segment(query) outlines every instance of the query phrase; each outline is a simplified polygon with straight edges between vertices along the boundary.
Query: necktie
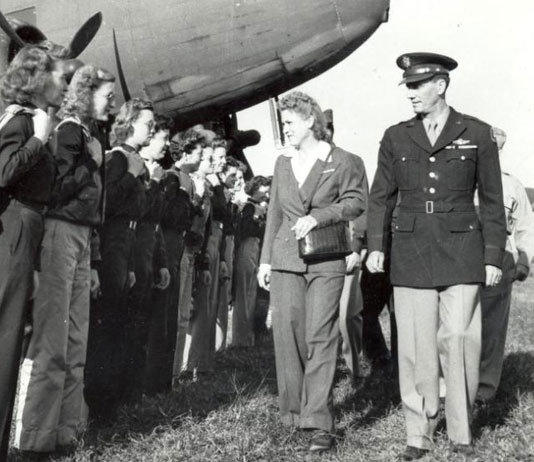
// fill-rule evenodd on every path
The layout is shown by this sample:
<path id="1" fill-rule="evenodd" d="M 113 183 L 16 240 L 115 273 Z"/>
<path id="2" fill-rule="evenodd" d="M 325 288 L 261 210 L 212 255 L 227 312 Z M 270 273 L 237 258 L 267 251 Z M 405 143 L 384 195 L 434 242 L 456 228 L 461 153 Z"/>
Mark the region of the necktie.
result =
<path id="1" fill-rule="evenodd" d="M 427 135 L 432 146 L 434 146 L 435 143 L 438 137 L 437 127 L 438 125 L 436 121 L 432 120 L 431 119 L 428 123 L 427 128 Z"/>

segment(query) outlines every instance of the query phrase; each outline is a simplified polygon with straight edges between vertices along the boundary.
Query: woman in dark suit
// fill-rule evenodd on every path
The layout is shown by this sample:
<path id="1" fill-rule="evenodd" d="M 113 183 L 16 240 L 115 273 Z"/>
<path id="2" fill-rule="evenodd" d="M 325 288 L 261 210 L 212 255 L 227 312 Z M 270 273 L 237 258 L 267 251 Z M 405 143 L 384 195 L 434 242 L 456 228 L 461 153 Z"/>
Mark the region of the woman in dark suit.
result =
<path id="1" fill-rule="evenodd" d="M 325 142 L 325 120 L 319 105 L 309 96 L 300 92 L 292 92 L 279 102 L 285 137 L 293 149 L 278 158 L 275 167 L 258 279 L 261 287 L 270 288 L 280 413 L 283 423 L 313 430 L 309 450 L 315 452 L 329 449 L 334 441 L 333 385 L 339 333 L 338 320 L 339 301 L 342 291 L 346 267 L 344 258 L 325 259 L 309 264 L 299 257 L 298 241 L 314 228 L 354 219 L 363 212 L 366 196 L 364 162 L 349 153 Z"/>
<path id="2" fill-rule="evenodd" d="M 10 425 L 23 339 L 25 308 L 34 288 L 33 275 L 37 265 L 40 244 L 44 229 L 44 213 L 49 202 L 55 178 L 55 164 L 47 145 L 52 123 L 47 112 L 50 107 L 60 107 L 67 85 L 62 61 L 54 59 L 42 49 L 35 47 L 25 47 L 15 57 L 3 77 L 0 86 L 1 98 L 8 106 L 0 121 L 0 193 L 3 203 L 0 212 L 0 260 L 2 267 L 0 274 L 0 349 L 2 356 L 0 363 L 0 432 L 2 440 L 0 447 L 0 460 L 7 460 Z"/>

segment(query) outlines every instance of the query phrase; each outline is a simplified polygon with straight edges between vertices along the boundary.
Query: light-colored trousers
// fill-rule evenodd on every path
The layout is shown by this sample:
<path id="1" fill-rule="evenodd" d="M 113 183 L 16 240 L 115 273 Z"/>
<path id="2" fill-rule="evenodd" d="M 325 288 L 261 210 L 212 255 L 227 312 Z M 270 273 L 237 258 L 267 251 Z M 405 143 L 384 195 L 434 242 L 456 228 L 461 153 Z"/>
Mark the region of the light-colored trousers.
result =
<path id="1" fill-rule="evenodd" d="M 287 425 L 295 425 L 305 428 L 321 429 L 330 432 L 334 432 L 333 386 L 339 339 L 339 328 L 338 319 L 339 305 L 345 274 L 340 272 L 312 273 L 299 273 L 272 271 L 270 292 L 272 311 L 279 408 L 282 422 Z"/>
<path id="2" fill-rule="evenodd" d="M 16 422 L 15 444 L 19 449 L 40 452 L 53 451 L 58 446 L 71 444 L 86 427 L 86 410 L 83 395 L 84 370 L 86 358 L 90 300 L 90 244 L 91 228 L 48 217 L 45 221 L 45 231 L 42 245 L 40 283 L 34 302 L 32 316 L 33 329 L 27 353 L 22 365 L 19 386 L 19 400 Z"/>
<path id="3" fill-rule="evenodd" d="M 232 324 L 232 345 L 237 346 L 254 346 L 255 340 L 254 323 L 255 325 L 255 313 L 257 289 L 257 272 L 260 248 L 260 239 L 256 237 L 248 237 L 241 242 L 237 255 L 236 262 L 236 297 L 233 309 Z"/>
<path id="4" fill-rule="evenodd" d="M 419 289 L 403 287 L 394 287 L 394 296 L 398 338 L 399 381 L 407 432 L 407 445 L 430 450 L 439 410 L 439 387 L 440 365 L 445 379 L 446 391 L 445 411 L 448 436 L 454 444 L 471 444 L 470 426 L 471 410 L 478 387 L 481 344 L 481 310 L 478 284 L 465 284 L 436 289 Z"/>
<path id="5" fill-rule="evenodd" d="M 354 377 L 360 377 L 360 354 L 362 350 L 363 306 L 362 294 L 360 288 L 359 275 L 360 277 L 360 269 L 356 268 L 351 274 L 346 275 L 340 302 L 339 325 L 343 341 L 342 348 L 342 353 L 346 364 Z"/>

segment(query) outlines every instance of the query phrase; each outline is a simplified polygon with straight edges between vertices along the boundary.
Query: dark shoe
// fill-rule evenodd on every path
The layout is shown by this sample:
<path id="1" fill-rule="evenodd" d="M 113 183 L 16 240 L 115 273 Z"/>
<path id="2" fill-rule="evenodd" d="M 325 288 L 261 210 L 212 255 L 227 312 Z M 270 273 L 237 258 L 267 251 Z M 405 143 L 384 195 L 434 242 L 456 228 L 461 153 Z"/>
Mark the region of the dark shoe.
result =
<path id="1" fill-rule="evenodd" d="M 461 454 L 465 456 L 472 456 L 475 454 L 475 450 L 471 444 L 453 444 L 452 451 L 456 453 Z"/>
<path id="2" fill-rule="evenodd" d="M 330 433 L 323 430 L 316 430 L 310 440 L 309 452 L 314 453 L 319 453 L 328 450 L 332 447 L 334 440 L 334 436 Z"/>
<path id="3" fill-rule="evenodd" d="M 426 455 L 429 451 L 430 450 L 414 447 L 415 446 L 410 446 L 408 445 L 400 456 L 400 460 L 405 461 L 411 461 L 420 459 Z"/>

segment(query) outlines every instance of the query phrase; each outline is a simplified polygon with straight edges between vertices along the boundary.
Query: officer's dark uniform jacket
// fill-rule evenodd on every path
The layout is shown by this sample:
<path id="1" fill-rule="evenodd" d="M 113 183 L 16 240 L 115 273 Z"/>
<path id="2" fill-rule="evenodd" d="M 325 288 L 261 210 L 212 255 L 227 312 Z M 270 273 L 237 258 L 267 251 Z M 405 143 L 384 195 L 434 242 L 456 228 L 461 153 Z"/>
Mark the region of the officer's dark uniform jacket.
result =
<path id="1" fill-rule="evenodd" d="M 506 237 L 506 229 L 500 168 L 497 147 L 490 137 L 490 126 L 473 117 L 458 113 L 451 108 L 448 119 L 434 146 L 431 145 L 421 120 L 417 117 L 387 129 L 381 143 L 377 169 L 370 196 L 368 219 L 368 237 L 369 251 L 384 251 L 391 224 L 391 216 L 400 192 L 399 214 L 394 229 L 391 253 L 391 281 L 393 285 L 420 288 L 431 288 L 456 284 L 481 283 L 485 281 L 485 264 L 501 267 Z M 473 204 L 474 192 L 478 184 L 480 198 L 480 221 Z"/>

